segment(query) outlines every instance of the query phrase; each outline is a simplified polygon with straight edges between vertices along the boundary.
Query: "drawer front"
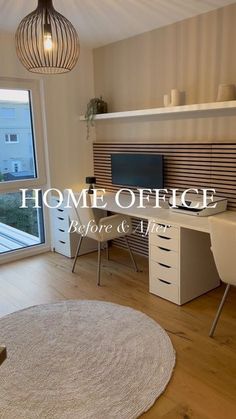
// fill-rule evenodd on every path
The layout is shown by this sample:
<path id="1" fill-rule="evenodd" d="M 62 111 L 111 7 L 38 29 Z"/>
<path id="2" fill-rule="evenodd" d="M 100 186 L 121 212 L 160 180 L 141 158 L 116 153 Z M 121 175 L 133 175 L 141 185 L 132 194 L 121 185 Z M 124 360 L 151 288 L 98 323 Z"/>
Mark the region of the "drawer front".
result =
<path id="1" fill-rule="evenodd" d="M 69 235 L 68 230 L 68 226 L 65 228 L 64 224 L 62 224 L 58 226 L 55 226 L 54 230 L 54 234 L 55 238 L 58 234 L 63 234 L 61 233 Z"/>
<path id="2" fill-rule="evenodd" d="M 67 215 L 67 211 L 62 207 L 58 207 L 60 208 L 55 208 L 54 211 L 54 215 L 59 217 L 61 216 L 65 217 Z"/>
<path id="3" fill-rule="evenodd" d="M 153 234 L 151 238 L 150 244 L 153 245 L 164 248 L 177 251 L 179 250 L 179 242 L 178 238 L 173 238 L 162 236 L 161 234 L 155 235 Z"/>
<path id="4" fill-rule="evenodd" d="M 61 254 L 70 258 L 71 257 L 72 257 L 71 253 L 70 244 L 65 242 L 62 240 L 57 240 L 54 245 L 55 251 Z"/>
<path id="5" fill-rule="evenodd" d="M 156 223 L 152 223 L 151 225 L 150 232 L 150 238 L 152 241 L 153 236 L 161 235 L 161 236 L 174 239 L 178 239 L 179 237 L 179 228 L 177 227 L 160 224 Z"/>
<path id="6" fill-rule="evenodd" d="M 171 250 L 167 250 L 160 247 L 154 246 L 150 246 L 150 257 L 152 261 L 158 262 L 171 267 L 175 267 L 178 268 L 179 264 L 179 253 L 175 251 Z"/>
<path id="7" fill-rule="evenodd" d="M 54 236 L 55 242 L 60 241 L 66 243 L 70 243 L 70 235 L 65 229 L 63 232 L 63 229 L 56 229 L 54 233 Z"/>
<path id="8" fill-rule="evenodd" d="M 157 279 L 152 279 L 150 280 L 149 291 L 152 293 L 160 297 L 179 305 L 180 304 L 179 295 L 179 288 L 177 285 L 173 284 L 168 284 L 161 281 Z"/>
<path id="9" fill-rule="evenodd" d="M 155 280 L 160 279 L 169 283 L 174 284 L 179 284 L 179 271 L 178 269 L 174 267 L 170 267 L 167 265 L 162 264 L 157 262 L 151 261 L 150 264 L 150 280 L 154 279 Z"/>
<path id="10" fill-rule="evenodd" d="M 61 216 L 65 217 L 67 215 L 68 217 L 68 213 L 67 209 L 64 209 L 64 207 L 61 207 L 57 208 L 53 208 L 51 209 L 53 217 Z"/>
<path id="11" fill-rule="evenodd" d="M 59 214 L 57 213 L 55 217 L 53 218 L 54 228 L 55 230 L 60 229 L 65 231 L 68 232 L 69 228 L 69 223 L 67 215 Z"/>
<path id="12" fill-rule="evenodd" d="M 55 196 L 52 196 L 51 198 L 51 202 L 50 204 L 52 208 L 52 209 L 56 209 L 56 206 L 60 203 L 60 199 Z M 64 208 L 64 201 L 60 204 L 59 208 Z"/>

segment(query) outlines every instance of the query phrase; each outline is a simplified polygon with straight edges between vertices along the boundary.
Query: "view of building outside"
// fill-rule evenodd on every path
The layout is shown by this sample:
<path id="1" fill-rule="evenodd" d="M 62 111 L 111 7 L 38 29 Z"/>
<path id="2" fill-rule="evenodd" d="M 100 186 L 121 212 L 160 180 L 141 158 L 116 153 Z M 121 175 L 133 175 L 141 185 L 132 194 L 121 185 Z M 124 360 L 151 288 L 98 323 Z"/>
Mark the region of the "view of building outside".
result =
<path id="1" fill-rule="evenodd" d="M 13 91 L 15 94 L 7 94 L 8 90 L 0 89 L 0 181 L 5 181 L 30 178 L 35 177 L 34 159 L 33 140 L 32 136 L 30 104 L 28 91 Z"/>

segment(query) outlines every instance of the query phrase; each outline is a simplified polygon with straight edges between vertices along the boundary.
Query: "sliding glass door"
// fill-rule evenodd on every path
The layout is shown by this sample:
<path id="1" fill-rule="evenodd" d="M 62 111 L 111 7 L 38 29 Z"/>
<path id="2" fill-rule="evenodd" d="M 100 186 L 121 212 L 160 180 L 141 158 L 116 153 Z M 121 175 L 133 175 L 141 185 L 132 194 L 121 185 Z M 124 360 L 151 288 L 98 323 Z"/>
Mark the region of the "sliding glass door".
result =
<path id="1" fill-rule="evenodd" d="M 43 210 L 33 208 L 34 204 L 34 188 L 38 188 L 42 189 L 46 186 L 45 158 L 43 136 L 43 130 L 41 106 L 39 85 L 35 82 L 31 81 L 21 81 L 0 80 L 0 256 L 10 252 L 14 253 L 45 244 L 45 227 Z M 29 188 L 28 197 L 33 199 L 28 201 L 28 208 L 21 209 L 21 188 Z"/>

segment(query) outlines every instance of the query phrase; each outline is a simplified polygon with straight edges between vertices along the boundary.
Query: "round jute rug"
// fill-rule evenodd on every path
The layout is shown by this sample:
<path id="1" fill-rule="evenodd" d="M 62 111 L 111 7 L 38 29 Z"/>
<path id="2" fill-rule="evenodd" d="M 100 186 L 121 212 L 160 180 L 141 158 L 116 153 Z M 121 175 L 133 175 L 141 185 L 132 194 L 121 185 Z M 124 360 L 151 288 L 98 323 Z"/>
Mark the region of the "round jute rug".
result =
<path id="1" fill-rule="evenodd" d="M 175 364 L 175 353 L 168 335 L 156 322 L 144 314 L 130 308 L 110 303 L 97 301 L 66 301 L 53 304 L 37 306 L 17 312 L 0 319 L 0 343 L 6 345 L 8 350 L 8 360 L 4 362 L 0 368 L 0 417 L 6 419 L 34 419 L 38 418 L 61 419 L 127 419 L 136 418 L 149 409 L 168 384 Z"/>

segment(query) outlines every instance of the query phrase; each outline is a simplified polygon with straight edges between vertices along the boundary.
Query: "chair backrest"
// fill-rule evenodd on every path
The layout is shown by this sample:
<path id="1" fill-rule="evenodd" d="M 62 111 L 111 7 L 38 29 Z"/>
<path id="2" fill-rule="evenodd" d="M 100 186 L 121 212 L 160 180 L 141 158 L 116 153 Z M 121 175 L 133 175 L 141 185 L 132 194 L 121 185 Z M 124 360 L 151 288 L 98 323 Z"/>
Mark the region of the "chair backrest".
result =
<path id="1" fill-rule="evenodd" d="M 68 208 L 68 212 L 69 216 L 71 222 L 75 222 L 77 229 L 80 229 L 79 233 L 84 236 L 88 237 L 97 241 L 100 241 L 101 238 L 99 232 L 96 228 L 101 217 L 101 211 L 95 208 L 95 209 L 90 207 L 91 203 L 89 194 L 86 194 L 86 201 L 88 208 L 81 208 L 80 204 L 77 207 L 71 198 L 69 202 L 70 204 L 70 208 Z M 66 189 L 63 194 L 67 202 L 68 199 L 68 191 Z M 74 192 L 75 201 L 78 201 L 79 197 L 79 193 Z M 84 231 L 84 233 L 81 232 Z"/>
<path id="2" fill-rule="evenodd" d="M 224 216 L 224 214 L 219 215 L 210 217 L 209 220 L 212 249 L 212 250 L 217 269 L 220 277 L 222 281 L 228 284 L 236 285 L 236 225 L 235 221 L 231 221 L 230 218 Z"/>

